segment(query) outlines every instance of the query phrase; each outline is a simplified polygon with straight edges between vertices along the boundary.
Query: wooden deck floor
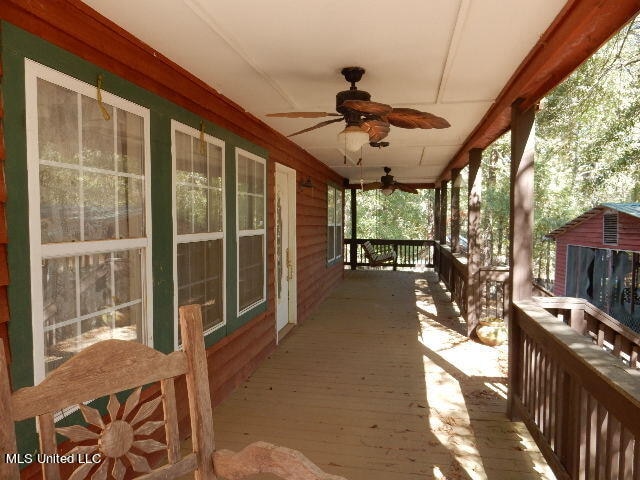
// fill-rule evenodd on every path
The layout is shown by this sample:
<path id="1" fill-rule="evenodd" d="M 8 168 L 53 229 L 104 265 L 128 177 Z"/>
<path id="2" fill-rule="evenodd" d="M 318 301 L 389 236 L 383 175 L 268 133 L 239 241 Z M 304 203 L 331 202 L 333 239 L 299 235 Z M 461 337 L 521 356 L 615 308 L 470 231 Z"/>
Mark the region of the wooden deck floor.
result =
<path id="1" fill-rule="evenodd" d="M 250 442 L 262 440 L 298 449 L 328 472 L 342 475 L 352 480 L 461 479 L 549 479 L 554 478 L 523 424 L 510 422 L 505 416 L 506 380 L 506 347 L 492 348 L 468 340 L 461 333 L 465 327 L 433 272 L 348 271 L 346 278 L 305 324 L 293 330 L 256 373 L 214 412 L 216 447 L 238 450 Z M 264 475 L 254 479 L 276 478 Z"/>

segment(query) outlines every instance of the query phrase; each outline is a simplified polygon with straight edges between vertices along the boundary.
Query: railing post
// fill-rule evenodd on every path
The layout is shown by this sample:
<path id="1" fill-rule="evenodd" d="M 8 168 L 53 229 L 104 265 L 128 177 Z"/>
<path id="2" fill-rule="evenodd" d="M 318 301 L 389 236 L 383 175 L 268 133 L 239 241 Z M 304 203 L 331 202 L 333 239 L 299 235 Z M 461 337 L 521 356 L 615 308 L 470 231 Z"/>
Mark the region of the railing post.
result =
<path id="1" fill-rule="evenodd" d="M 358 247 L 357 238 L 357 200 L 356 193 L 357 193 L 355 188 L 351 188 L 351 234 L 350 257 L 350 270 L 357 270 L 357 251 Z"/>
<path id="2" fill-rule="evenodd" d="M 441 244 L 446 244 L 447 228 L 447 224 L 446 220 L 447 214 L 447 181 L 443 181 L 441 184 L 440 201 L 440 211 L 439 230 L 440 236 L 439 240 Z"/>
<path id="3" fill-rule="evenodd" d="M 452 253 L 459 253 L 460 216 L 460 200 L 459 196 L 460 192 L 460 169 L 456 168 L 452 169 L 451 186 L 451 249 Z"/>
<path id="4" fill-rule="evenodd" d="M 520 109 L 520 99 L 511 106 L 511 158 L 510 181 L 510 244 L 509 248 L 510 266 L 510 293 L 509 350 L 509 384 L 507 408 L 507 416 L 514 418 L 515 409 L 514 405 L 516 392 L 520 392 L 521 376 L 521 338 L 514 309 L 514 301 L 530 299 L 532 295 L 532 246 L 533 224 L 533 179 L 535 140 L 535 105 L 524 111 Z"/>
<path id="5" fill-rule="evenodd" d="M 480 264 L 480 245 L 478 239 L 478 233 L 480 222 L 481 194 L 481 181 L 478 173 L 482 157 L 482 149 L 472 149 L 469 153 L 468 201 L 468 209 L 467 232 L 468 237 L 467 270 L 467 325 L 468 335 L 470 336 L 476 327 L 480 318 L 482 309 L 481 296 L 478 294 L 480 290 L 479 278 Z"/>
<path id="6" fill-rule="evenodd" d="M 441 189 L 439 183 L 436 189 L 435 187 L 433 209 L 433 216 L 434 228 L 433 237 L 435 241 L 440 241 L 440 218 L 441 208 L 440 204 L 441 200 Z"/>

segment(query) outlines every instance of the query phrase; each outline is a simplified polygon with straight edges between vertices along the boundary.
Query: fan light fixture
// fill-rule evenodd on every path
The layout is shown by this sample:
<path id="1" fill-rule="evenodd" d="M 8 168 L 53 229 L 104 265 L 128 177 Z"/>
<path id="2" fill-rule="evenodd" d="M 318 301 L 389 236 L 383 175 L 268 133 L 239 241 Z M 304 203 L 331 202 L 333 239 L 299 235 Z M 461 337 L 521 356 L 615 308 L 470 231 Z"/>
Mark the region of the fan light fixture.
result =
<path id="1" fill-rule="evenodd" d="M 340 146 L 344 146 L 349 151 L 354 152 L 359 150 L 364 145 L 369 142 L 369 134 L 361 129 L 359 126 L 353 125 L 348 125 L 343 131 L 338 134 L 338 142 Z"/>
<path id="2" fill-rule="evenodd" d="M 387 196 L 391 195 L 392 194 L 394 190 L 393 189 L 391 186 L 387 186 L 389 187 L 386 187 L 381 190 L 384 195 Z"/>

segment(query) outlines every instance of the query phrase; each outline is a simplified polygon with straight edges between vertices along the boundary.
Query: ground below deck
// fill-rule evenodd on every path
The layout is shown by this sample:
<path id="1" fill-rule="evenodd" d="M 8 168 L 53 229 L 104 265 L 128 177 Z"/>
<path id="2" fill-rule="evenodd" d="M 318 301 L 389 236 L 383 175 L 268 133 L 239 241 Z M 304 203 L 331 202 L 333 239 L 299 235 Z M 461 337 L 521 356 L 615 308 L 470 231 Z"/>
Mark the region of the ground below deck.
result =
<path id="1" fill-rule="evenodd" d="M 510 421 L 505 417 L 506 379 L 506 347 L 492 348 L 467 339 L 462 333 L 466 328 L 434 272 L 370 271 L 347 271 L 346 278 L 305 324 L 293 330 L 271 357 L 262 364 L 252 377 L 213 411 L 217 449 L 238 450 L 254 441 L 261 440 L 298 449 L 328 472 L 345 476 L 350 480 L 471 479 L 525 480 L 554 478 L 524 426 Z M 277 478 L 262 474 L 252 479 Z"/>

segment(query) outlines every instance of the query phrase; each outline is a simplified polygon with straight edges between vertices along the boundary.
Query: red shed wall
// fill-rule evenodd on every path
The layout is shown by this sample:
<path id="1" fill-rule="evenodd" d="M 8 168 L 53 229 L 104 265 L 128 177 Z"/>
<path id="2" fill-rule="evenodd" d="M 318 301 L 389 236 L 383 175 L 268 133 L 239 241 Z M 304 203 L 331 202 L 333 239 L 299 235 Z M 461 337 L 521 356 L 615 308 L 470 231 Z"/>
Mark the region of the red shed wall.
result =
<path id="1" fill-rule="evenodd" d="M 554 288 L 554 294 L 558 296 L 565 296 L 567 246 L 571 245 L 619 250 L 640 251 L 640 219 L 636 217 L 620 212 L 618 218 L 618 245 L 604 245 L 603 240 L 603 212 L 598 212 L 597 214 L 564 233 L 556 237 L 556 268 Z"/>

